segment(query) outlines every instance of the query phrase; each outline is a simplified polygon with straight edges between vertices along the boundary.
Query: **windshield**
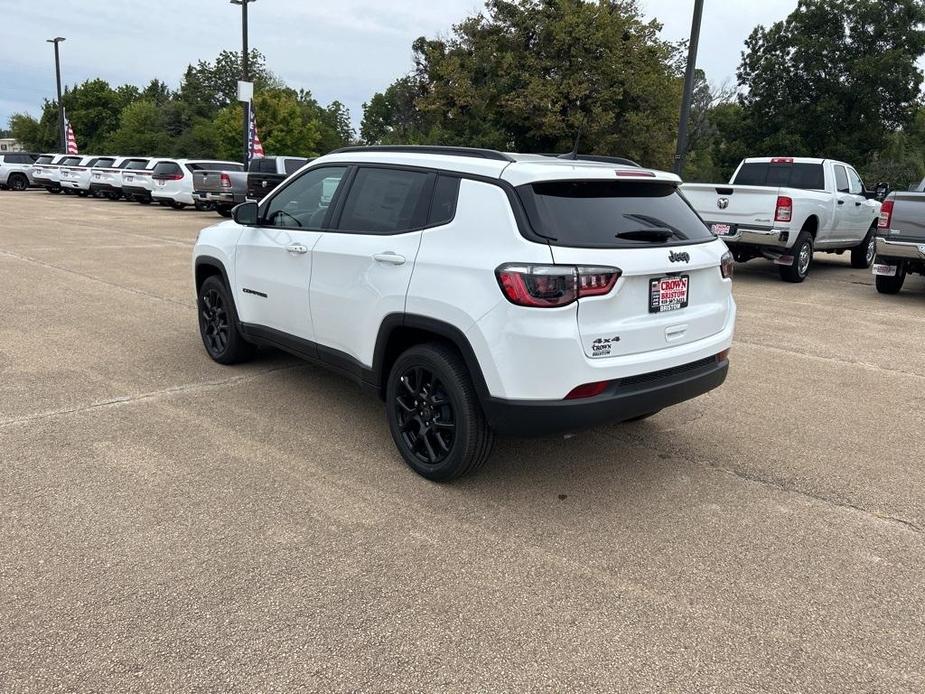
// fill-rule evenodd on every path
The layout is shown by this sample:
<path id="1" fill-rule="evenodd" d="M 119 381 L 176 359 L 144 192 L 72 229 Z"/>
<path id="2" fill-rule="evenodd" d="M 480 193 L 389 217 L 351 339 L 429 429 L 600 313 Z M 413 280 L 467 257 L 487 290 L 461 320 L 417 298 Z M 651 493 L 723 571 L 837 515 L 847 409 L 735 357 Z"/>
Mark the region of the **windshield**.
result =
<path id="1" fill-rule="evenodd" d="M 824 170 L 821 163 L 792 163 L 750 162 L 742 165 L 732 182 L 733 185 L 767 186 L 774 187 L 787 187 L 806 190 L 825 190 Z"/>
<path id="2" fill-rule="evenodd" d="M 593 180 L 545 182 L 522 186 L 518 189 L 532 227 L 554 245 L 589 248 L 619 248 L 646 247 L 652 244 L 673 245 L 711 241 L 715 238 L 697 214 L 679 193 L 675 184 L 658 182 L 626 182 Z"/>

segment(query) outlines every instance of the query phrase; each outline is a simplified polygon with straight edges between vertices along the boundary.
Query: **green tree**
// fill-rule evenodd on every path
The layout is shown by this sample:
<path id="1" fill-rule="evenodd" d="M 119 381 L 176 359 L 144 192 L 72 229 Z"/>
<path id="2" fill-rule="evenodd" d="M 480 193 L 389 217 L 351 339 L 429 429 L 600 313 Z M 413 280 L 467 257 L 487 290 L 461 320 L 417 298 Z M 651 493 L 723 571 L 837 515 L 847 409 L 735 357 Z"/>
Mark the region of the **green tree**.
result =
<path id="1" fill-rule="evenodd" d="M 214 116 L 219 110 L 237 102 L 237 82 L 242 77 L 241 52 L 229 51 L 221 51 L 214 61 L 199 61 L 195 66 L 189 65 L 183 77 L 177 98 L 190 106 L 194 114 L 205 117 Z M 284 86 L 276 76 L 267 68 L 265 56 L 258 50 L 250 50 L 249 55 L 249 73 L 257 91 L 268 89 L 280 88 Z"/>
<path id="2" fill-rule="evenodd" d="M 915 63 L 925 50 L 925 4 L 920 0 L 800 0 L 795 12 L 768 28 L 759 25 L 749 36 L 738 73 L 748 144 L 752 155 L 790 154 L 834 157 L 861 164 L 886 146 L 891 133 L 910 125 L 919 97 L 923 76 Z"/>
<path id="3" fill-rule="evenodd" d="M 11 116 L 9 123 L 10 135 L 18 140 L 26 150 L 38 152 L 51 152 L 57 150 L 56 122 L 47 122 L 43 119 L 39 120 L 28 114 L 18 113 Z"/>
<path id="4" fill-rule="evenodd" d="M 413 45 L 416 70 L 412 78 L 404 78 L 368 102 L 361 133 L 365 141 L 393 140 L 398 135 L 411 141 L 507 148 L 537 152 L 562 152 L 570 150 L 579 131 L 585 152 L 625 155 L 651 165 L 668 166 L 672 160 L 680 95 L 680 67 L 677 48 L 659 38 L 660 24 L 645 21 L 635 0 L 489 0 L 483 13 L 464 19 L 446 40 L 417 39 Z M 407 110 L 408 97 L 413 95 L 414 113 Z"/>
<path id="5" fill-rule="evenodd" d="M 166 128 L 166 123 L 162 109 L 154 101 L 140 100 L 125 107 L 121 113 L 119 126 L 113 134 L 108 137 L 105 147 L 99 150 L 127 155 L 142 155 L 163 156 L 171 152 L 171 138 Z"/>

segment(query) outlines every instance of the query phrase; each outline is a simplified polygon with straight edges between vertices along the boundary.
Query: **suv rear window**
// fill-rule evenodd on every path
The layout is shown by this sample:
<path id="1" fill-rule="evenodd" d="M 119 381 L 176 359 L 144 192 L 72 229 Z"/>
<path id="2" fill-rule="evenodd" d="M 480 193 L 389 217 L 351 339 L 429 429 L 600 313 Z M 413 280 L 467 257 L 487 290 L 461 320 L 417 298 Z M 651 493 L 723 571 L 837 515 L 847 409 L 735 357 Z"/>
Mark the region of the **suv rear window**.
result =
<path id="1" fill-rule="evenodd" d="M 100 158 L 95 161 L 94 167 L 102 168 L 106 168 L 111 167 L 115 160 L 114 158 Z"/>
<path id="2" fill-rule="evenodd" d="M 182 172 L 178 164 L 174 162 L 160 162 L 154 167 L 152 175 L 156 177 L 159 176 L 168 176 L 175 175 Z"/>
<path id="3" fill-rule="evenodd" d="M 743 164 L 732 182 L 733 185 L 767 186 L 774 187 L 787 187 L 806 190 L 825 190 L 824 170 L 822 164 L 802 163 L 788 163 L 753 162 Z"/>
<path id="4" fill-rule="evenodd" d="M 131 170 L 139 170 L 147 168 L 147 160 L 134 160 L 125 164 L 124 169 Z"/>
<path id="5" fill-rule="evenodd" d="M 533 229 L 554 245 L 587 248 L 618 248 L 649 247 L 654 243 L 666 246 L 710 241 L 715 238 L 673 183 L 594 180 L 537 182 L 519 187 L 518 191 Z"/>

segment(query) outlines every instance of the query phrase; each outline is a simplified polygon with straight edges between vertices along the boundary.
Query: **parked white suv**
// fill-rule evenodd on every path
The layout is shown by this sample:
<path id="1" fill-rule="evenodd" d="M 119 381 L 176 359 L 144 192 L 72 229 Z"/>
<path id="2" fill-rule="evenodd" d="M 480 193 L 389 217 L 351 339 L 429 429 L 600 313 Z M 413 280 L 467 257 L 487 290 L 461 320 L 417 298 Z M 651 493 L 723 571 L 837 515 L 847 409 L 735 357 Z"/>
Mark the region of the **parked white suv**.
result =
<path id="1" fill-rule="evenodd" d="M 742 262 L 759 257 L 769 259 L 778 265 L 781 278 L 790 282 L 802 282 L 809 272 L 815 250 L 841 254 L 850 250 L 852 267 L 870 268 L 875 252 L 875 233 L 880 211 L 875 192 L 868 191 L 854 168 L 842 162 L 824 159 L 784 157 L 747 158 L 741 162 L 729 184 L 684 184 L 682 191 L 713 231 L 728 244 L 736 260 Z"/>
<path id="2" fill-rule="evenodd" d="M 8 189 L 16 191 L 23 191 L 33 185 L 32 174 L 32 169 L 37 156 L 24 152 L 5 152 L 0 154 L 0 189 Z"/>
<path id="3" fill-rule="evenodd" d="M 371 388 L 385 399 L 389 428 L 403 459 L 418 473 L 433 480 L 449 480 L 477 468 L 490 454 L 494 434 L 543 435 L 645 417 L 718 387 L 726 378 L 736 310 L 731 291 L 732 257 L 679 194 L 677 176 L 626 165 L 443 147 L 347 148 L 319 158 L 284 182 L 260 203 L 245 202 L 235 208 L 232 220 L 201 230 L 194 249 L 194 268 L 201 336 L 208 354 L 218 363 L 231 364 L 252 357 L 256 345 L 270 345 L 329 366 Z"/>
<path id="4" fill-rule="evenodd" d="M 216 171 L 243 171 L 244 167 L 239 163 L 223 161 L 177 159 L 179 160 L 162 160 L 154 167 L 152 175 L 152 199 L 163 205 L 168 205 L 180 210 L 189 205 L 197 205 L 198 201 L 194 197 L 193 172 L 205 170 Z"/>

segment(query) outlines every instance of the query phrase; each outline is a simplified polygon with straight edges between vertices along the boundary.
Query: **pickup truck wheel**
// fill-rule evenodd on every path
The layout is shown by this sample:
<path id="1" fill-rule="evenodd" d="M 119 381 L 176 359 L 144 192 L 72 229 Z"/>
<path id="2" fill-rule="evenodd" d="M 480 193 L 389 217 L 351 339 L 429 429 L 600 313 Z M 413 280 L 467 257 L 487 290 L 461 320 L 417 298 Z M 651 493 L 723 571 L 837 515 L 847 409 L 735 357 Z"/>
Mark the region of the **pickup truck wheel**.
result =
<path id="1" fill-rule="evenodd" d="M 391 435 L 403 459 L 415 472 L 432 481 L 447 482 L 474 471 L 488 459 L 493 445 L 494 435 L 483 414 L 472 381 L 461 357 L 450 347 L 436 342 L 412 347 L 399 356 L 389 373 L 386 388 L 387 417 Z"/>
<path id="2" fill-rule="evenodd" d="M 794 259 L 790 265 L 782 265 L 778 266 L 781 278 L 785 281 L 795 283 L 800 283 L 804 281 L 809 272 L 812 263 L 813 251 L 813 243 L 812 238 L 809 233 L 804 231 L 800 233 L 791 250 Z"/>
<path id="3" fill-rule="evenodd" d="M 202 340 L 208 354 L 216 362 L 227 365 L 243 362 L 252 358 L 255 352 L 255 347 L 244 339 L 238 329 L 238 320 L 234 304 L 223 281 L 218 276 L 211 276 L 204 281 L 198 293 L 198 301 L 199 327 Z"/>
<path id="4" fill-rule="evenodd" d="M 170 203 L 170 205 L 173 209 L 180 210 L 184 209 L 187 206 L 183 203 L 182 203 L 174 201 Z"/>
<path id="5" fill-rule="evenodd" d="M 876 262 L 886 264 L 891 264 L 891 262 L 895 262 L 897 266 L 897 271 L 895 276 L 886 276 L 878 275 L 874 278 L 877 291 L 882 294 L 893 295 L 897 294 L 901 291 L 907 272 L 906 264 L 900 260 L 890 261 L 878 258 Z"/>
<path id="6" fill-rule="evenodd" d="M 232 208 L 225 206 L 220 206 L 215 208 L 216 212 L 221 216 L 229 219 L 232 215 Z"/>
<path id="7" fill-rule="evenodd" d="M 9 188 L 14 191 L 25 191 L 28 187 L 28 179 L 24 174 L 18 173 L 14 173 L 9 176 L 8 183 Z"/>
<path id="8" fill-rule="evenodd" d="M 876 243 L 875 236 L 876 226 L 872 226 L 863 242 L 859 245 L 851 249 L 851 267 L 861 269 L 869 268 L 873 262 L 876 251 Z"/>

